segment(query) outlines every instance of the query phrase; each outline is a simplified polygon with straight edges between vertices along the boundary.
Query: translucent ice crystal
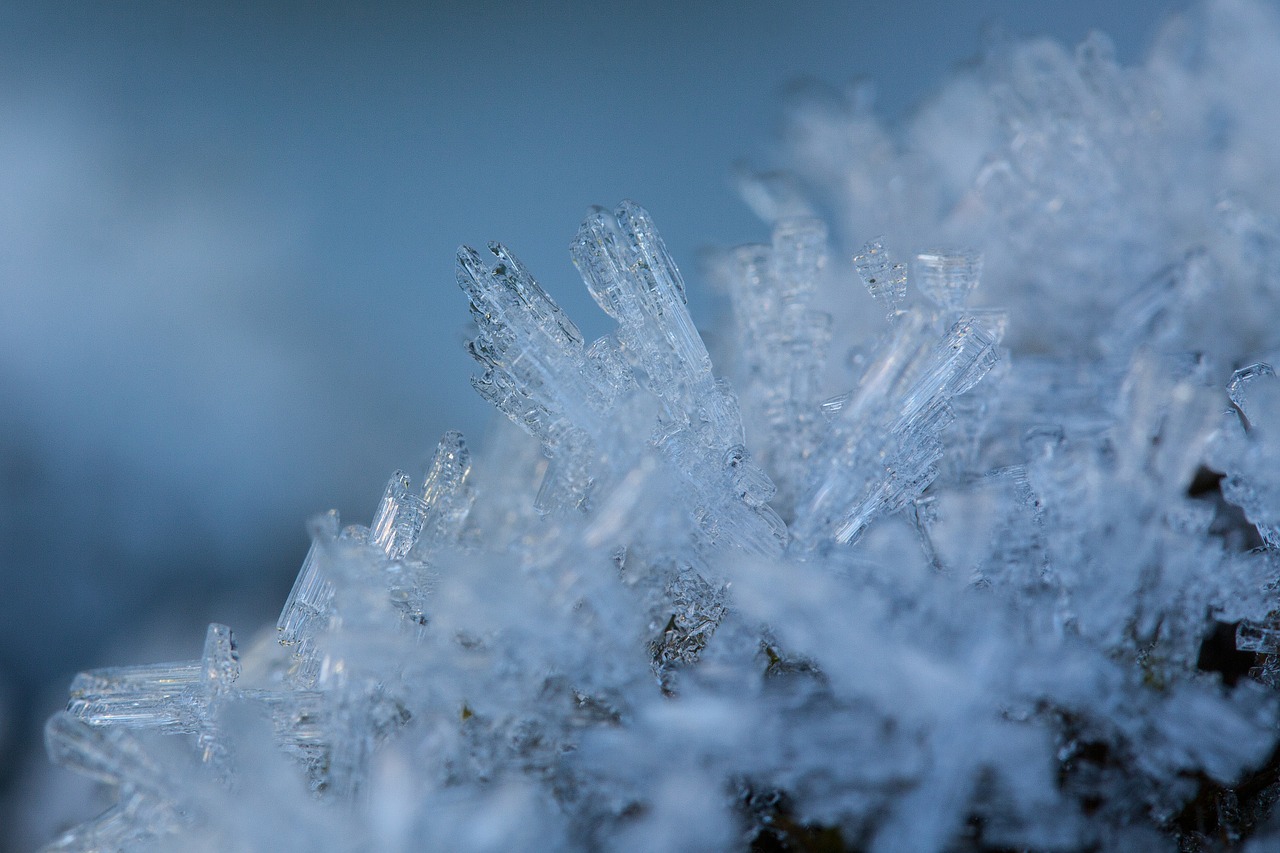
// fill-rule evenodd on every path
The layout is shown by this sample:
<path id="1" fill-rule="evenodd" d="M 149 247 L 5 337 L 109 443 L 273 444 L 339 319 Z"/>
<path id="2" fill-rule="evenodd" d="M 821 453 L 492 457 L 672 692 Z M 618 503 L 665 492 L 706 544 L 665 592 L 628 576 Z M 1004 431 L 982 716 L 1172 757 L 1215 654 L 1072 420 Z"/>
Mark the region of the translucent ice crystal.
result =
<path id="1" fill-rule="evenodd" d="M 728 385 L 712 376 L 710 357 L 686 309 L 683 282 L 645 210 L 626 201 L 613 213 L 599 209 L 583 223 L 573 247 L 573 257 L 598 304 L 619 323 L 617 331 L 585 348 L 577 329 L 504 246 L 490 246 L 498 261 L 490 268 L 468 247 L 459 251 L 458 281 L 469 296 L 481 335 L 470 346 L 472 354 L 487 369 L 474 385 L 503 412 L 537 438 L 552 461 L 538 499 L 545 510 L 567 505 L 586 510 L 598 480 L 605 480 L 611 464 L 655 451 L 685 483 L 671 498 L 684 503 L 710 541 L 731 530 L 725 541 L 750 550 L 775 553 L 785 543 L 785 526 L 768 504 L 775 487 L 748 455 L 737 398 Z"/>
<path id="2" fill-rule="evenodd" d="M 824 423 L 819 406 L 822 396 L 821 378 L 826 362 L 831 334 L 831 316 L 811 309 L 813 294 L 828 265 L 827 228 L 817 219 L 793 219 L 780 222 L 774 229 L 771 246 L 742 246 L 723 261 L 719 274 L 730 294 L 739 338 L 734 375 L 743 391 L 744 416 L 749 444 L 777 485 L 778 491 L 773 502 L 785 518 L 792 517 L 798 490 L 803 486 L 808 457 L 822 434 Z"/>
<path id="3" fill-rule="evenodd" d="M 793 533 L 797 540 L 815 547 L 820 540 L 831 539 L 843 544 L 855 541 L 878 514 L 899 510 L 922 493 L 934 479 L 943 450 L 938 433 L 954 418 L 949 401 L 973 387 L 995 363 L 997 356 L 993 337 L 968 317 L 955 322 L 938 340 L 922 315 L 912 315 L 899 323 L 847 402 L 841 408 L 821 446 L 814 453 L 807 498 L 802 501 Z"/>
<path id="4" fill-rule="evenodd" d="M 507 247 L 458 251 L 457 280 L 472 308 L 477 391 L 508 419 L 474 463 L 460 434 L 444 435 L 420 484 L 397 471 L 367 525 L 342 526 L 333 511 L 311 520 L 312 544 L 275 627 L 238 646 L 227 627 L 210 625 L 200 661 L 99 669 L 75 677 L 68 707 L 47 724 L 49 756 L 113 791 L 113 807 L 55 840 L 49 849 L 495 850 L 504 849 L 1226 850 L 1275 848 L 1280 665 L 1280 381 L 1264 360 L 1280 352 L 1280 158 L 1274 148 L 1280 24 L 1268 6 L 1222 0 L 1172 22 L 1143 66 L 1122 68 L 1100 35 L 1071 52 L 1048 42 L 997 45 L 895 134 L 879 126 L 864 88 L 797 106 L 789 172 L 742 176 L 745 196 L 770 223 L 769 241 L 716 254 L 711 268 L 731 307 L 714 361 L 686 306 L 684 282 L 647 213 L 631 202 L 589 213 L 570 249 L 588 290 L 617 327 L 590 344 Z"/>
<path id="5" fill-rule="evenodd" d="M 956 252 L 934 251 L 918 254 L 915 263 L 915 273 L 920 290 L 941 309 L 952 311 L 964 309 L 970 295 L 979 282 L 983 263 L 982 254 L 971 251 L 962 250 Z"/>
<path id="6" fill-rule="evenodd" d="M 865 245 L 862 251 L 854 257 L 854 265 L 871 295 L 891 319 L 895 316 L 906 295 L 906 273 L 904 265 L 893 260 L 884 246 L 883 238 L 879 238 Z"/>

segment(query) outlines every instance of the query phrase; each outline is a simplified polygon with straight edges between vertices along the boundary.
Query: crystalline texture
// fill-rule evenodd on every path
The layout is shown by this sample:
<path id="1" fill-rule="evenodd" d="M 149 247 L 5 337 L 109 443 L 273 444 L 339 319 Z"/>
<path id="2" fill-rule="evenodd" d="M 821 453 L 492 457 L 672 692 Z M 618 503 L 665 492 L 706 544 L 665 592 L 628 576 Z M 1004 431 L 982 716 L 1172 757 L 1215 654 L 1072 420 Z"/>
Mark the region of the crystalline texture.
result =
<path id="1" fill-rule="evenodd" d="M 710 358 L 686 310 L 683 283 L 646 212 L 626 201 L 613 213 L 598 209 L 583 223 L 573 247 L 574 259 L 597 302 L 619 323 L 617 332 L 583 348 L 581 336 L 546 293 L 502 246 L 490 246 L 498 261 L 489 268 L 467 247 L 459 252 L 458 281 L 469 297 L 481 334 L 469 348 L 487 372 L 474 383 L 502 412 L 539 439 L 552 464 L 538 498 L 548 511 L 562 505 L 587 510 L 592 487 L 607 473 L 600 457 L 640 454 L 646 445 L 658 450 L 686 480 L 690 513 L 710 538 L 726 527 L 739 533 L 730 539 L 746 549 L 777 552 L 785 538 L 785 527 L 767 503 L 774 487 L 746 453 L 741 417 L 733 391 L 712 375 Z M 635 425 L 620 430 L 618 419 L 629 417 L 638 395 L 646 392 L 658 399 L 658 416 L 645 443 L 620 446 Z"/>
<path id="2" fill-rule="evenodd" d="M 644 387 L 663 402 L 655 443 L 688 477 L 707 513 L 725 515 L 735 534 L 729 538 L 752 550 L 775 551 L 785 540 L 785 526 L 766 502 L 773 496 L 773 485 L 743 451 L 744 433 L 736 398 L 728 384 L 712 376 L 710 358 L 685 307 L 684 284 L 648 214 L 634 203 L 623 202 L 613 214 L 598 208 L 582 225 L 573 246 L 573 258 L 597 303 L 619 323 L 618 340 L 625 358 L 644 373 Z M 702 485 L 723 481 L 742 503 L 721 501 Z"/>
<path id="3" fill-rule="evenodd" d="M 863 282 L 874 299 L 886 312 L 891 319 L 906 299 L 906 269 L 904 265 L 893 261 L 884 245 L 883 238 L 877 238 L 864 246 L 861 252 L 854 257 L 854 265 Z"/>
<path id="4" fill-rule="evenodd" d="M 1231 402 L 1241 417 L 1242 423 L 1247 431 L 1252 427 L 1250 411 L 1251 407 L 1248 401 L 1248 389 L 1256 381 L 1261 380 L 1265 377 L 1272 377 L 1276 375 L 1273 368 L 1267 363 L 1255 363 L 1235 371 L 1228 386 L 1228 391 Z"/>
<path id="5" fill-rule="evenodd" d="M 1274 147 L 1280 20 L 1264 7 L 1231 0 L 1171 23 L 1146 65 L 1123 69 L 1100 36 L 1071 53 L 1049 42 L 999 45 L 893 134 L 874 118 L 868 88 L 805 95 L 792 114 L 793 172 L 743 180 L 771 240 L 720 254 L 715 271 L 732 301 L 732 322 L 717 331 L 719 376 L 685 306 L 684 284 L 647 214 L 633 204 L 591 212 L 571 247 L 578 270 L 618 328 L 590 345 L 505 247 L 459 251 L 457 273 L 476 323 L 477 390 L 534 440 L 511 428 L 473 462 L 459 434 L 445 434 L 420 485 L 396 472 L 366 528 L 322 514 L 311 522 L 313 543 L 276 627 L 239 649 L 225 626 L 210 626 L 200 661 L 83 672 L 45 733 L 51 758 L 108 787 L 116 804 L 53 842 L 51 849 L 494 850 L 708 849 L 1027 850 L 1274 850 L 1280 707 L 1280 382 L 1263 361 L 1280 351 L 1280 227 Z M 976 248 L 915 254 L 910 281 L 885 247 L 914 251 L 940 242 Z M 849 284 L 860 277 L 877 306 L 870 317 Z M 850 263 L 831 260 L 880 232 Z M 830 234 L 812 211 L 835 212 Z"/>
<path id="6" fill-rule="evenodd" d="M 473 501 L 468 482 L 470 454 L 460 433 L 451 430 L 441 439 L 418 495 L 412 492 L 409 478 L 400 471 L 393 475 L 378 506 L 371 528 L 367 532 L 370 543 L 394 563 L 402 563 L 411 551 L 420 559 L 429 559 L 432 552 L 456 543 Z M 334 584 L 322 567 L 323 542 L 337 538 L 339 526 L 337 513 L 332 511 L 312 521 L 313 542 L 277 623 L 281 644 L 296 647 L 295 656 L 312 675 L 316 665 L 313 637 L 324 630 L 333 614 Z M 393 588 L 393 595 L 410 610 L 414 618 L 420 618 L 422 573 L 407 569 L 386 580 Z M 357 530 L 352 535 L 359 537 L 366 535 Z"/>
<path id="7" fill-rule="evenodd" d="M 673 403 L 682 395 L 701 390 L 712 381 L 710 359 L 684 307 L 686 300 L 683 282 L 645 210 L 626 201 L 613 213 L 597 208 L 581 227 L 572 250 L 574 259 L 598 305 L 619 323 L 619 340 L 633 362 L 643 365 L 653 390 Z M 736 443 L 733 425 L 713 416 L 712 425 L 728 432 L 726 444 Z"/>
<path id="8" fill-rule="evenodd" d="M 820 548 L 829 539 L 845 545 L 856 540 L 875 516 L 900 509 L 921 494 L 934 478 L 943 450 L 938 433 L 952 421 L 951 399 L 971 389 L 996 363 L 998 356 L 993 338 L 970 319 L 961 319 L 949 328 L 940 341 L 932 342 L 927 319 L 919 313 L 907 313 L 895 324 L 893 336 L 868 368 L 848 401 L 840 404 L 825 441 L 814 455 L 807 495 L 792 534 L 809 549 Z M 877 270 L 862 273 L 871 289 L 889 266 L 883 247 L 875 244 Z"/>
<path id="9" fill-rule="evenodd" d="M 981 254 L 967 249 L 954 252 L 936 251 L 918 254 L 915 261 L 915 279 L 920 290 L 940 308 L 949 311 L 957 311 L 965 307 L 970 294 L 978 284 L 981 274 L 983 259 Z"/>
<path id="10" fill-rule="evenodd" d="M 101 669 L 79 674 L 72 684 L 69 712 L 93 725 L 110 725 L 131 728 L 151 728 L 172 733 L 194 733 L 210 723 L 211 706 L 215 699 L 229 690 L 239 675 L 239 665 L 230 628 L 212 623 L 208 630 L 203 660 L 197 662 L 147 665 Z"/>
<path id="11" fill-rule="evenodd" d="M 107 726 L 93 726 L 64 711 L 50 719 L 45 728 L 46 748 L 52 760 L 92 778 L 119 788 L 120 802 L 92 821 L 69 830 L 48 846 L 46 850 L 86 851 L 135 847 L 180 830 L 191 818 L 180 805 L 185 798 L 182 784 L 158 762 L 125 730 Z"/>
<path id="12" fill-rule="evenodd" d="M 487 370 L 472 382 L 482 396 L 541 441 L 546 454 L 558 463 L 554 481 L 562 494 L 543 497 L 539 502 L 548 510 L 558 504 L 581 506 L 590 492 L 593 479 L 586 461 L 605 426 L 602 417 L 609 401 L 626 392 L 627 376 L 618 372 L 607 351 L 608 344 L 593 345 L 591 354 L 584 350 L 580 333 L 518 261 L 504 247 L 492 243 L 490 250 L 498 260 L 489 267 L 474 250 L 464 246 L 458 254 L 458 283 L 468 295 L 480 334 L 470 345 L 470 352 Z"/>
<path id="13" fill-rule="evenodd" d="M 1257 529 L 1265 545 L 1272 550 L 1280 550 L 1280 467 L 1280 381 L 1267 363 L 1255 363 L 1235 371 L 1228 387 L 1230 400 L 1240 425 L 1240 431 L 1225 430 L 1218 462 L 1226 473 L 1221 485 L 1224 498 L 1241 508 Z"/>
<path id="14" fill-rule="evenodd" d="M 736 324 L 740 331 L 738 381 L 743 393 L 744 415 L 749 443 L 779 488 L 773 503 L 785 517 L 792 517 L 797 491 L 803 483 L 807 459 L 820 440 L 826 425 L 820 414 L 821 379 L 831 335 L 831 316 L 810 309 L 811 298 L 827 265 L 826 228 L 818 219 L 789 219 L 775 225 L 771 246 L 744 246 L 734 251 L 721 265 L 720 274 L 732 296 Z"/>

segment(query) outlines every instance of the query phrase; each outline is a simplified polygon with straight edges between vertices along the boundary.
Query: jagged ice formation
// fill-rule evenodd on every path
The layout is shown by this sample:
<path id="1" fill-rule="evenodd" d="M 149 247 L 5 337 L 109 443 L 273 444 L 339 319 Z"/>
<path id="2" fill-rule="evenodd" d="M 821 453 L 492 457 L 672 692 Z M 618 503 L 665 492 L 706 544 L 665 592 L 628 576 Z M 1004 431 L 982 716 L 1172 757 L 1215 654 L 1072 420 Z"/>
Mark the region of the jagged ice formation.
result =
<path id="1" fill-rule="evenodd" d="M 318 515 L 311 549 L 276 626 L 239 649 L 227 626 L 210 625 L 202 661 L 97 670 L 75 678 L 70 703 L 46 728 L 51 757 L 116 789 L 117 805 L 51 843 L 49 850 L 785 849 L 932 850 L 1269 850 L 1280 844 L 1277 726 L 1280 719 L 1280 381 L 1273 370 L 1280 312 L 1280 105 L 1280 25 L 1273 7 L 1215 1 L 1170 23 L 1144 66 L 1121 68 L 1098 35 L 1071 52 L 1047 42 L 994 45 L 979 66 L 956 77 L 896 136 L 876 122 L 865 89 L 811 96 L 795 107 L 786 170 L 743 174 L 743 194 L 772 227 L 771 242 L 720 253 L 710 271 L 730 305 L 714 360 L 686 311 L 684 284 L 647 213 L 632 202 L 590 213 L 571 246 L 577 269 L 617 329 L 590 344 L 505 246 L 459 250 L 456 275 L 475 319 L 476 389 L 515 425 L 473 462 L 460 434 L 444 436 L 419 486 L 397 472 L 367 528 Z"/>

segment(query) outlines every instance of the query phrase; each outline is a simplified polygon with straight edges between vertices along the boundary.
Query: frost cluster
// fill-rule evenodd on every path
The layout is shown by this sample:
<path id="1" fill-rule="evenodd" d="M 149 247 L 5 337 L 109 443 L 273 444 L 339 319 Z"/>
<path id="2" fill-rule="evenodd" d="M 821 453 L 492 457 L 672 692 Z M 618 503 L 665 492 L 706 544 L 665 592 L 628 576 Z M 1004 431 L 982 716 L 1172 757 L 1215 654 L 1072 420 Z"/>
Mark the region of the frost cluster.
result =
<path id="1" fill-rule="evenodd" d="M 1280 694 L 1280 380 L 1272 369 L 1280 310 L 1280 22 L 1271 6 L 1225 0 L 1173 20 L 1141 67 L 1119 67 L 1100 35 L 1071 52 L 1048 41 L 994 45 L 980 65 L 956 77 L 897 134 L 875 119 L 865 89 L 808 96 L 793 111 L 785 170 L 742 175 L 743 195 L 772 227 L 771 242 L 720 252 L 710 266 L 729 303 L 713 358 L 686 310 L 684 284 L 647 212 L 632 203 L 590 213 L 571 246 L 576 267 L 616 330 L 589 343 L 506 246 L 459 250 L 456 278 L 472 307 L 476 389 L 514 424 L 473 461 L 461 435 L 446 434 L 420 480 L 396 472 L 368 526 L 342 526 L 334 512 L 312 519 L 313 545 L 275 627 L 239 647 L 227 626 L 210 625 L 201 661 L 96 670 L 76 677 L 68 709 L 48 722 L 51 757 L 114 788 L 118 804 L 47 849 L 322 850 L 1276 850 Z"/>

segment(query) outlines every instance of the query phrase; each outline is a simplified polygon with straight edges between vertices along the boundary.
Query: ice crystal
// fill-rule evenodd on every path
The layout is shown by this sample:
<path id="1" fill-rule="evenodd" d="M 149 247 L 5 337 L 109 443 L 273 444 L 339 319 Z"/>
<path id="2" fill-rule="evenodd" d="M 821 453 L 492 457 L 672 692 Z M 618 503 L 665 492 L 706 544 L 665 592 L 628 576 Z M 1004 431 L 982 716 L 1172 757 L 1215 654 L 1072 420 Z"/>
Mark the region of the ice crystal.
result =
<path id="1" fill-rule="evenodd" d="M 684 283 L 647 212 L 631 202 L 589 214 L 571 245 L 576 268 L 616 328 L 591 344 L 506 246 L 459 250 L 456 275 L 474 317 L 475 389 L 511 422 L 474 463 L 460 434 L 444 436 L 419 486 L 396 472 L 366 528 L 324 513 L 311 521 L 312 545 L 275 628 L 240 649 L 226 626 L 210 625 L 201 661 L 92 670 L 74 679 L 69 707 L 46 728 L 51 758 L 115 789 L 117 805 L 64 834 L 48 849 L 699 849 L 1033 850 L 1270 849 L 1280 838 L 1269 812 L 1280 793 L 1276 748 L 1280 700 L 1280 380 L 1262 359 L 1280 348 L 1280 231 L 1273 206 L 1280 162 L 1247 94 L 1280 85 L 1280 24 L 1264 6 L 1220 1 L 1173 22 L 1143 67 L 1121 68 L 1097 35 L 1072 54 L 1046 42 L 998 46 L 891 138 L 868 111 L 866 90 L 802 106 L 794 116 L 792 178 L 744 176 L 745 195 L 771 224 L 771 241 L 719 254 L 710 271 L 729 299 L 724 358 L 714 362 L 686 307 Z M 837 215 L 831 234 L 804 200 L 805 186 Z M 1242 81 L 1236 66 L 1242 54 L 1264 81 Z"/>

